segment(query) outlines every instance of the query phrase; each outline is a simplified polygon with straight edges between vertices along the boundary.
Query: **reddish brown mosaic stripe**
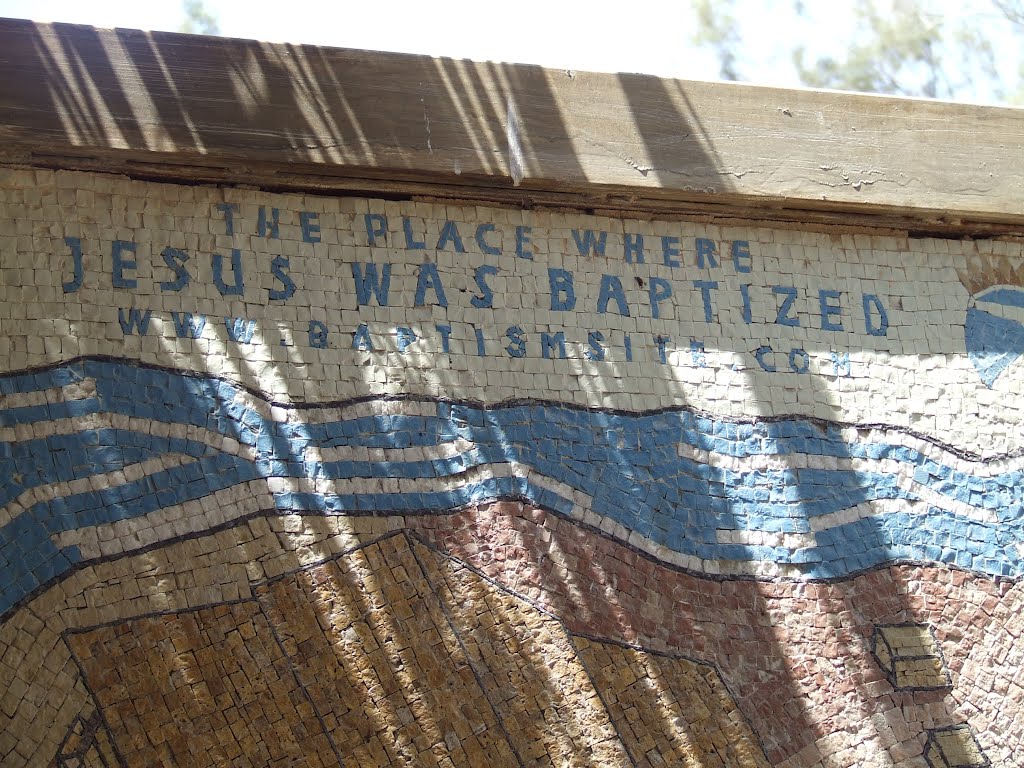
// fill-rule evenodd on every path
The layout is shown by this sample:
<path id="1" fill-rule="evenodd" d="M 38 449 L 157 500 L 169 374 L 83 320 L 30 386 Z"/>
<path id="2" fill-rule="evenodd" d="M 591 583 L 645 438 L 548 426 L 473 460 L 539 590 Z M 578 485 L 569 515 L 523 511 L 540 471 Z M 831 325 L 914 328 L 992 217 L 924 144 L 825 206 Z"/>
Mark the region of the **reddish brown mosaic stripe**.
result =
<path id="1" fill-rule="evenodd" d="M 683 655 L 716 665 L 774 765 L 803 766 L 832 758 L 838 764 L 856 764 L 864 740 L 874 741 L 871 751 L 886 749 L 894 763 L 922 753 L 928 728 L 955 725 L 972 716 L 982 726 L 1022 733 L 1016 714 L 1024 699 L 1015 679 L 1020 663 L 1011 659 L 1014 638 L 1024 627 L 1019 617 L 1020 591 L 1011 584 L 942 567 L 890 566 L 837 583 L 766 582 L 751 580 L 715 580 L 674 570 L 579 525 L 527 505 L 503 501 L 447 516 L 409 518 L 409 523 L 428 541 L 562 618 L 571 632 L 637 644 L 654 650 Z M 912 622 L 932 625 L 953 681 L 953 691 L 895 691 L 870 653 L 873 625 Z M 987 645 L 1001 650 L 1004 660 L 978 659 L 976 654 Z M 1010 753 L 1016 745 L 999 744 Z"/>

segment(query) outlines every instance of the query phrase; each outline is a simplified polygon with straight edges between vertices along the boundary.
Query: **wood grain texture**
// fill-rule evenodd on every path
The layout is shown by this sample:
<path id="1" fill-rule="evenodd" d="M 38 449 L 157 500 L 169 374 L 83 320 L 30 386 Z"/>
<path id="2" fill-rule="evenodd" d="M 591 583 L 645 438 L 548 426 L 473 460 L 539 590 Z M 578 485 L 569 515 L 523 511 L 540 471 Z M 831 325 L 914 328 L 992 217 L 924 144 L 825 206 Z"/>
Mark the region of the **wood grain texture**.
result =
<path id="1" fill-rule="evenodd" d="M 704 211 L 719 215 L 830 222 L 844 217 L 896 227 L 940 231 L 1013 232 L 1024 224 L 1024 110 L 832 93 L 660 79 L 644 75 L 568 72 L 537 67 L 172 34 L 0 20 L 0 162 L 105 170 L 139 176 L 298 189 L 351 190 L 369 194 L 424 195 L 504 202 L 667 213 Z"/>

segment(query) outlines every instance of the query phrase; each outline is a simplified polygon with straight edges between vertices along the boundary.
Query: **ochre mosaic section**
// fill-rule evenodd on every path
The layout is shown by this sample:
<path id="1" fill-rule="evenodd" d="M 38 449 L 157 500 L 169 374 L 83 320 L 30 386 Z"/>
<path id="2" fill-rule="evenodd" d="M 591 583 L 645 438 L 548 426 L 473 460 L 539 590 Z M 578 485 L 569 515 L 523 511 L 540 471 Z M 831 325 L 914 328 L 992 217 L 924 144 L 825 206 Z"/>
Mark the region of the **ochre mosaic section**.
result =
<path id="1" fill-rule="evenodd" d="M 937 644 L 929 627 L 915 624 L 903 624 L 876 627 L 872 637 L 873 653 L 892 684 L 896 689 L 937 689 L 949 687 L 949 678 Z"/>
<path id="2" fill-rule="evenodd" d="M 526 764 L 569 766 L 614 765 L 628 764 L 629 758 L 573 644 L 560 622 L 522 599 L 502 589 L 451 559 L 444 558 L 422 546 L 418 548 L 419 559 L 426 565 L 428 577 L 438 585 L 438 591 L 469 655 L 507 728 L 518 755 Z"/>
<path id="3" fill-rule="evenodd" d="M 395 536 L 346 556 L 281 579 L 256 591 L 278 629 L 298 675 L 341 753 L 356 766 L 511 766 L 517 764 L 493 711 L 404 536 Z"/>
<path id="4" fill-rule="evenodd" d="M 153 766 L 335 766 L 337 759 L 268 624 L 256 603 L 249 602 L 136 620 L 72 635 L 69 640 L 127 767 L 149 768 Z"/>
<path id="5" fill-rule="evenodd" d="M 940 729 L 930 732 L 925 753 L 926 760 L 931 768 L 987 768 L 991 765 L 974 738 L 968 726 L 958 726 L 945 729 Z"/>
<path id="6" fill-rule="evenodd" d="M 652 765 L 767 766 L 759 746 L 714 669 L 709 666 L 570 636 L 561 621 L 448 557 L 400 533 L 256 585 L 253 599 L 194 610 L 147 616 L 66 634 L 100 712 L 76 720 L 59 752 L 60 765 L 160 765 L 316 766 L 321 765 L 470 767 Z"/>
<path id="7" fill-rule="evenodd" d="M 700 766 L 704 768 L 765 768 L 769 765 L 760 745 L 713 668 L 687 660 L 662 656 L 638 649 L 597 642 L 577 637 L 574 641 L 582 661 L 592 677 L 636 766 Z"/>
<path id="8" fill-rule="evenodd" d="M 81 717 L 76 719 L 66 738 L 54 763 L 55 768 L 113 768 L 121 764 L 116 753 L 110 736 L 97 711 L 87 718 Z"/>

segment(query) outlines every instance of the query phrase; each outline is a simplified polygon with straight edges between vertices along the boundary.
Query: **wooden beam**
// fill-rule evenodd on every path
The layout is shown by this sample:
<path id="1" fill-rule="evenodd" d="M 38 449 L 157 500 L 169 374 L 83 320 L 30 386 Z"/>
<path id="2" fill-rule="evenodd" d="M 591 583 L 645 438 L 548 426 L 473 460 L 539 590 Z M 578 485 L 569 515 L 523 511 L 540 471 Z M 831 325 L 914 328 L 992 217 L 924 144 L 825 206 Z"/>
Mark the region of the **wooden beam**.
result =
<path id="1" fill-rule="evenodd" d="M 110 171 L 154 178 L 401 195 L 420 194 L 476 200 L 657 212 L 704 211 L 714 215 L 829 222 L 847 220 L 937 232 L 1018 233 L 1024 225 L 1024 110 L 837 93 L 661 79 L 639 74 L 599 74 L 386 53 L 266 43 L 210 37 L 0 20 L 0 162 Z"/>

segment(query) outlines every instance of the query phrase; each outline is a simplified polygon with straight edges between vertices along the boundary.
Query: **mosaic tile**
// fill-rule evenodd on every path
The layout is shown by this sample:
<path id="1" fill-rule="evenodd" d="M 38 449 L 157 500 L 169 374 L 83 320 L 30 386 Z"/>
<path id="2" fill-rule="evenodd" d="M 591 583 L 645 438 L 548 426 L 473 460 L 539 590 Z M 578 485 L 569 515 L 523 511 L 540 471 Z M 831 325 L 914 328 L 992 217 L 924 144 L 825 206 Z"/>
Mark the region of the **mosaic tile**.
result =
<path id="1" fill-rule="evenodd" d="M 956 726 L 945 729 L 937 729 L 929 732 L 927 746 L 925 750 L 925 758 L 931 768 L 982 768 L 992 765 L 985 757 L 973 736 L 968 726 Z"/>
<path id="2" fill-rule="evenodd" d="M 110 768 L 121 765 L 110 736 L 102 722 L 98 713 L 94 712 L 88 719 L 77 718 L 63 743 L 55 760 L 56 768 Z"/>
<path id="3" fill-rule="evenodd" d="M 713 668 L 684 659 L 677 659 L 632 648 L 575 638 L 574 642 L 585 667 L 592 676 L 603 700 L 606 704 L 634 764 L 640 766 L 700 765 L 709 767 L 761 767 L 769 765 L 760 745 Z"/>
<path id="4" fill-rule="evenodd" d="M 941 567 L 896 566 L 828 584 L 725 579 L 713 580 L 669 568 L 622 544 L 579 528 L 553 514 L 519 503 L 505 502 L 447 517 L 417 519 L 416 526 L 428 542 L 480 571 L 510 591 L 524 595 L 550 613 L 562 617 L 569 632 L 628 643 L 658 653 L 684 657 L 713 665 L 765 750 L 769 764 L 791 768 L 825 765 L 897 764 L 922 759 L 927 729 L 954 725 L 969 719 L 990 758 L 1012 764 L 1022 746 L 1018 719 L 1024 692 L 1014 681 L 1022 664 L 1018 641 L 1024 605 L 1019 583 L 998 583 Z M 932 625 L 952 682 L 949 689 L 907 691 L 896 695 L 870 649 L 874 626 L 910 622 Z"/>
<path id="5" fill-rule="evenodd" d="M 940 651 L 929 627 L 921 625 L 904 624 L 900 625 L 876 626 L 872 636 L 872 652 L 895 689 L 934 689 L 949 688 L 950 682 Z"/>
<path id="6" fill-rule="evenodd" d="M 277 629 L 298 676 L 342 755 L 358 765 L 515 765 L 515 757 L 503 735 L 496 716 L 438 602 L 404 538 L 393 537 L 338 560 L 285 577 L 257 590 L 257 595 Z"/>
<path id="7" fill-rule="evenodd" d="M 255 603 L 240 603 L 195 611 L 146 618 L 68 636 L 125 766 L 180 765 L 290 765 L 319 766 L 336 765 L 336 757 L 268 624 Z"/>
<path id="8" fill-rule="evenodd" d="M 516 753 L 524 762 L 545 765 L 625 765 L 630 761 L 599 696 L 568 635 L 556 618 L 545 615 L 517 597 L 501 590 L 451 560 L 442 560 L 425 548 L 419 548 L 419 557 L 466 648 L 466 654 L 480 676 L 484 689 L 490 692 L 494 708 L 507 726 Z"/>
<path id="9" fill-rule="evenodd" d="M 9 169 L 0 188 L 0 761 L 6 767 L 126 764 L 355 765 L 773 765 L 781 767 L 1013 765 L 1024 748 L 1020 580 L 1024 573 L 1024 249 L 1013 239 L 957 240 L 678 218 L 668 220 L 159 184 L 104 174 Z"/>

